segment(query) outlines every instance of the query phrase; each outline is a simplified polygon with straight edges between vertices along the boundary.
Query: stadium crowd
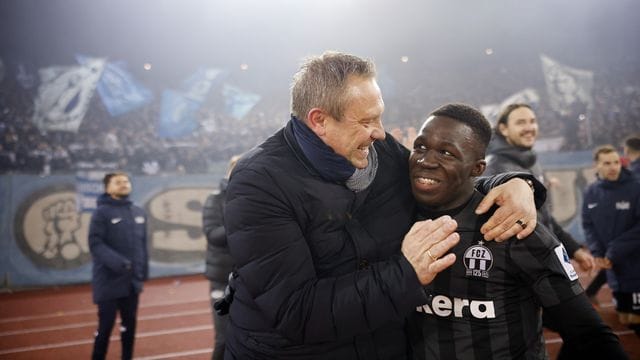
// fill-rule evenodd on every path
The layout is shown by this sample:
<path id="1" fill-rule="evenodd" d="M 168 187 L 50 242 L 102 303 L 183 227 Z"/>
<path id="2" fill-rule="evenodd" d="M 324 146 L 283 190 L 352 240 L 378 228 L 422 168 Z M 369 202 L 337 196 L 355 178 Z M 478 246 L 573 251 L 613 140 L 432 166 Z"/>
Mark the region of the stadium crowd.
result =
<path id="1" fill-rule="evenodd" d="M 8 88 L 4 82 L 0 96 L 0 173 L 21 173 L 45 175 L 67 173 L 82 169 L 118 168 L 131 173 L 153 175 L 161 173 L 206 173 L 213 162 L 226 160 L 233 154 L 245 151 L 279 127 L 286 119 L 285 114 L 279 114 L 281 122 L 269 121 L 264 112 L 256 111 L 241 120 L 234 119 L 224 113 L 203 107 L 198 114 L 201 127 L 191 134 L 177 139 L 162 138 L 157 135 L 156 126 L 160 106 L 154 103 L 118 117 L 111 117 L 102 104 L 98 96 L 94 96 L 77 133 L 61 131 L 40 131 L 32 122 L 34 90 L 22 89 L 17 83 Z"/>
<path id="2" fill-rule="evenodd" d="M 37 89 L 24 87 L 7 75 L 0 85 L 0 173 L 20 173 L 44 175 L 69 173 L 80 169 L 103 168 L 120 168 L 133 174 L 192 173 L 206 173 L 214 163 L 227 160 L 230 156 L 246 151 L 264 139 L 288 120 L 288 105 L 286 100 L 264 98 L 244 119 L 236 119 L 219 110 L 219 106 L 203 106 L 198 113 L 199 128 L 190 135 L 176 139 L 160 138 L 156 130 L 159 114 L 159 101 L 117 117 L 112 117 L 101 103 L 99 96 L 94 95 L 77 133 L 58 131 L 41 132 L 32 122 Z M 535 107 L 541 130 L 541 138 L 562 138 L 561 151 L 587 150 L 596 144 L 608 143 L 617 144 L 628 134 L 640 132 L 640 86 L 620 86 L 614 77 L 601 76 L 596 79 L 593 94 L 593 104 L 589 109 L 577 107 L 571 114 L 562 116 L 553 111 L 544 97 Z M 389 97 L 385 119 L 387 130 L 408 139 L 415 133 L 415 126 L 422 121 L 424 110 L 455 99 L 478 107 L 487 103 L 487 93 L 506 94 L 519 86 L 511 83 L 487 85 L 487 81 L 480 76 L 476 81 L 451 77 L 430 79 L 429 85 L 413 87 L 405 93 Z"/>

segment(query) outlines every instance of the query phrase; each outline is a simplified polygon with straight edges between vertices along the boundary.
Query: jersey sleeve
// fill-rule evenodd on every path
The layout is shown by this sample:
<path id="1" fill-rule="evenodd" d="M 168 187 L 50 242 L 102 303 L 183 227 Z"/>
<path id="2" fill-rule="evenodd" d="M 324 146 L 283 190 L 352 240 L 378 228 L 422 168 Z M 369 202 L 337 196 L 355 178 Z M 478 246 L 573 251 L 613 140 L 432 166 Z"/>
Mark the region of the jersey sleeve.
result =
<path id="1" fill-rule="evenodd" d="M 582 294 L 553 307 L 548 307 L 544 309 L 545 316 L 553 319 L 554 330 L 560 333 L 564 343 L 562 351 L 564 355 L 562 358 L 571 359 L 628 359 L 618 337 L 613 332 L 611 328 L 604 323 L 589 301 L 586 295 Z"/>
<path id="2" fill-rule="evenodd" d="M 535 231 L 528 237 L 522 240 L 512 240 L 509 246 L 509 256 L 512 263 L 519 271 L 518 277 L 530 285 L 541 306 L 548 307 L 557 305 L 583 292 L 582 288 L 578 281 L 578 276 L 570 261 L 569 255 L 564 247 L 551 233 L 544 225 L 538 224 Z"/>

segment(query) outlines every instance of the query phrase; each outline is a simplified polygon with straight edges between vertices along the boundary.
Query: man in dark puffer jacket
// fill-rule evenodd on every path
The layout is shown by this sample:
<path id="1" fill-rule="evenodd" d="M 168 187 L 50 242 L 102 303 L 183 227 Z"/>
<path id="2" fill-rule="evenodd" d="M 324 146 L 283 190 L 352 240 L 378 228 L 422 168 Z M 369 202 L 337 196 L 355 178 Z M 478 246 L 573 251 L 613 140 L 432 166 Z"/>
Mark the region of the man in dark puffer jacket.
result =
<path id="1" fill-rule="evenodd" d="M 243 157 L 234 169 L 228 186 L 225 219 L 229 247 L 237 268 L 225 354 L 225 359 L 406 359 L 407 341 L 404 326 L 406 315 L 427 299 L 421 285 L 431 282 L 436 274 L 453 263 L 454 256 L 443 256 L 457 241 L 456 224 L 448 217 L 411 224 L 414 206 L 408 178 L 408 150 L 385 134 L 381 121 L 384 106 L 371 62 L 347 54 L 326 53 L 305 62 L 295 77 L 292 92 L 292 117 L 285 127 Z M 488 194 L 481 207 L 484 212 L 495 202 L 503 204 L 483 229 L 486 238 L 504 240 L 516 234 L 520 237 L 528 235 L 535 226 L 535 209 L 532 191 L 524 180 L 512 180 Z M 502 175 L 480 185 L 483 191 L 512 177 Z M 536 195 L 544 199 L 544 188 L 537 182 Z M 435 181 L 430 185 L 436 188 L 440 185 Z"/>

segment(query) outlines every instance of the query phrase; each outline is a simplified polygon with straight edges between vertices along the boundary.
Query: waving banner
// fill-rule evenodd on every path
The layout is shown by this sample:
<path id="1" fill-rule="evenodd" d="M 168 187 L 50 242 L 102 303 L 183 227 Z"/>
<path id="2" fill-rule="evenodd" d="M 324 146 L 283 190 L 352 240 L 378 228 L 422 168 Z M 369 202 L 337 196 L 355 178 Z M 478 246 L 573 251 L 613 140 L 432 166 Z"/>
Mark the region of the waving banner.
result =
<path id="1" fill-rule="evenodd" d="M 152 92 L 137 81 L 127 70 L 125 62 L 107 62 L 101 77 L 97 85 L 97 90 L 105 107 L 111 116 L 118 116 L 134 110 L 147 104 L 152 101 L 153 97 Z M 83 65 L 90 59 L 80 55 L 76 56 L 79 63 Z"/>
<path id="2" fill-rule="evenodd" d="M 78 66 L 58 66 L 39 69 L 40 82 L 34 108 L 33 122 L 41 131 L 54 130 L 77 132 L 79 126 L 83 119 L 99 79 L 103 71 L 106 61 L 102 59 L 88 59 L 85 64 Z"/>
<path id="3" fill-rule="evenodd" d="M 163 138 L 178 138 L 190 134 L 198 128 L 198 122 L 196 116 L 200 104 L 181 93 L 173 90 L 168 89 L 163 92 L 159 123 L 157 131 L 159 136 Z"/>
<path id="4" fill-rule="evenodd" d="M 260 101 L 261 97 L 260 95 L 245 91 L 237 87 L 225 84 L 223 88 L 223 94 L 225 101 L 225 107 L 226 113 L 237 119 L 241 119 L 248 114 L 255 105 Z"/>
<path id="5" fill-rule="evenodd" d="M 183 88 L 184 95 L 195 101 L 202 103 L 204 102 L 211 91 L 220 81 L 224 76 L 225 72 L 223 70 L 214 68 L 199 68 L 194 74 L 184 81 Z"/>
<path id="6" fill-rule="evenodd" d="M 526 88 L 509 96 L 505 99 L 499 104 L 484 105 L 479 108 L 483 114 L 490 121 L 492 125 L 495 125 L 500 112 L 504 108 L 510 104 L 517 103 L 523 103 L 528 104 L 534 107 L 539 103 L 540 99 L 538 93 L 535 89 L 531 88 Z"/>
<path id="7" fill-rule="evenodd" d="M 577 106 L 588 108 L 592 107 L 593 72 L 575 68 L 564 65 L 544 55 L 540 56 L 548 94 L 551 107 L 560 114 L 566 115 L 571 113 L 573 108 Z"/>

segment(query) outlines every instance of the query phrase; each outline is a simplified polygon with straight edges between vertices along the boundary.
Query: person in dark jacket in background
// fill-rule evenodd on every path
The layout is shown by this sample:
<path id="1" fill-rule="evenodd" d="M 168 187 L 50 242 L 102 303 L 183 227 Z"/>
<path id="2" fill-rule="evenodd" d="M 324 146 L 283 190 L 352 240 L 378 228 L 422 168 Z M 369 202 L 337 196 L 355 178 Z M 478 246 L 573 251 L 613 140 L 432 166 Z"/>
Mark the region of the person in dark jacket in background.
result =
<path id="1" fill-rule="evenodd" d="M 620 156 L 612 145 L 603 145 L 594 150 L 594 160 L 597 172 L 597 180 L 588 186 L 584 193 L 582 212 L 582 223 L 588 244 L 596 259 L 598 266 L 607 270 L 607 281 L 613 293 L 620 322 L 630 327 L 640 337 L 640 260 L 640 191 L 640 184 L 629 171 L 621 166 Z"/>
<path id="2" fill-rule="evenodd" d="M 640 182 L 640 135 L 632 135 L 624 139 L 623 148 L 623 152 L 629 161 L 627 168 L 636 179 Z M 594 278 L 585 290 L 586 294 L 591 298 L 594 304 L 598 304 L 596 296 L 600 289 L 607 281 L 606 271 L 605 269 L 601 269 Z"/>
<path id="3" fill-rule="evenodd" d="M 226 177 L 220 181 L 219 191 L 215 191 L 208 196 L 203 207 L 202 217 L 203 227 L 203 231 L 207 240 L 206 262 L 205 275 L 210 283 L 210 298 L 214 327 L 214 348 L 211 359 L 218 360 L 224 359 L 225 339 L 224 335 L 227 324 L 227 316 L 218 315 L 214 307 L 215 302 L 224 296 L 224 291 L 228 283 L 228 278 L 231 273 L 233 265 L 233 261 L 229 252 L 224 225 L 224 204 L 229 176 L 240 156 L 234 156 L 230 159 Z"/>
<path id="4" fill-rule="evenodd" d="M 121 322 L 122 359 L 132 359 L 133 353 L 139 295 L 143 288 L 143 283 L 148 277 L 148 262 L 146 216 L 143 209 L 134 205 L 128 198 L 132 188 L 128 175 L 123 172 L 107 173 L 103 179 L 105 191 L 97 200 L 97 208 L 91 219 L 89 231 L 89 246 L 93 261 L 92 284 L 93 300 L 98 306 L 99 323 L 95 338 L 92 359 L 104 359 L 107 353 L 111 331 L 115 322 L 116 314 L 119 310 Z"/>
<path id="5" fill-rule="evenodd" d="M 505 107 L 498 117 L 494 130 L 494 134 L 488 150 L 487 163 L 485 175 L 491 175 L 514 171 L 527 172 L 535 176 L 540 182 L 545 183 L 542 167 L 537 162 L 537 154 L 533 149 L 538 133 L 538 123 L 534 112 L 528 104 L 514 103 Z M 548 201 L 540 208 L 539 221 L 552 231 L 564 246 L 572 259 L 576 260 L 584 270 L 591 270 L 594 265 L 593 256 L 556 222 L 552 215 Z"/>
<path id="6" fill-rule="evenodd" d="M 372 62 L 349 54 L 329 52 L 307 60 L 295 76 L 292 88 L 292 117 L 285 127 L 242 157 L 232 173 L 227 190 L 225 225 L 229 247 L 235 263 L 234 294 L 226 336 L 225 359 L 404 359 L 408 356 L 407 339 L 404 327 L 406 316 L 427 299 L 422 287 L 455 261 L 454 255 L 443 256 L 457 241 L 456 224 L 448 217 L 413 223 L 414 203 L 408 180 L 408 150 L 385 133 L 382 123 L 384 105 Z M 502 175 L 480 186 L 485 191 L 497 182 L 510 180 L 488 194 L 479 210 L 486 211 L 496 202 L 502 205 L 483 228 L 484 237 L 498 240 L 530 234 L 536 223 L 534 195 L 526 181 Z M 544 189 L 538 182 L 535 194 L 544 198 Z M 429 185 L 438 189 L 443 185 L 434 180 Z"/>

